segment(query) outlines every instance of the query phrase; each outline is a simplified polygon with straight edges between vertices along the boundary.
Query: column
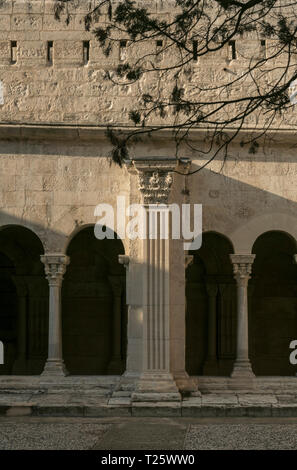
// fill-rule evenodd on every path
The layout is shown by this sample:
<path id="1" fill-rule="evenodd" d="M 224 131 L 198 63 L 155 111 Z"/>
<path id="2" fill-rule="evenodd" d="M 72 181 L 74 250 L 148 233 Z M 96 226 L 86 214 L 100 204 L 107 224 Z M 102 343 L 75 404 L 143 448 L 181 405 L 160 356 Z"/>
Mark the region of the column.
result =
<path id="1" fill-rule="evenodd" d="M 199 396 L 201 395 L 198 389 L 198 380 L 195 378 L 189 376 L 185 369 L 185 364 L 186 356 L 185 358 L 186 348 L 186 322 L 185 322 L 187 307 L 187 300 L 185 295 L 184 300 L 183 325 L 179 325 L 179 338 L 182 339 L 184 345 L 183 350 L 183 356 L 179 361 L 180 365 L 180 369 L 174 369 L 174 378 L 179 390 L 186 393 L 191 392 L 193 396 Z M 185 275 L 186 271 L 189 266 L 193 264 L 194 260 L 194 255 L 186 254 L 184 257 L 184 284 L 186 280 Z"/>
<path id="2" fill-rule="evenodd" d="M 13 374 L 21 374 L 25 375 L 27 370 L 27 295 L 28 293 L 25 279 L 19 276 L 13 276 L 13 280 L 15 285 L 18 298 L 18 305 L 17 328 L 17 357 L 13 365 Z"/>
<path id="3" fill-rule="evenodd" d="M 237 283 L 237 333 L 236 358 L 231 376 L 233 378 L 245 378 L 249 379 L 254 377 L 249 358 L 248 343 L 248 281 L 249 281 L 252 268 L 252 264 L 255 258 L 255 255 L 243 255 L 235 254 L 230 256 L 233 267 L 234 276 Z"/>
<path id="4" fill-rule="evenodd" d="M 170 277 L 169 273 L 170 251 L 169 228 L 169 213 L 168 200 L 173 179 L 172 174 L 176 162 L 173 158 L 170 162 L 158 162 L 158 164 L 145 161 L 134 163 L 139 173 L 139 188 L 143 197 L 145 237 L 142 241 L 142 311 L 143 333 L 142 347 L 143 368 L 132 397 L 132 401 L 180 401 L 181 397 L 171 372 L 170 327 Z"/>
<path id="5" fill-rule="evenodd" d="M 46 277 L 49 283 L 49 325 L 48 348 L 48 358 L 42 375 L 65 376 L 67 372 L 64 364 L 62 352 L 62 323 L 61 300 L 61 289 L 63 277 L 70 260 L 66 255 L 53 253 L 41 256 L 41 260 L 44 264 Z"/>
<path id="6" fill-rule="evenodd" d="M 121 276 L 109 276 L 109 281 L 111 285 L 113 293 L 113 310 L 112 333 L 112 353 L 111 360 L 108 366 L 108 372 L 113 374 L 117 374 L 122 373 L 123 366 L 122 353 L 122 336 L 121 332 L 122 328 L 122 296 L 124 284 L 124 278 Z"/>
<path id="7" fill-rule="evenodd" d="M 206 288 L 208 296 L 208 349 L 207 358 L 203 368 L 203 373 L 207 375 L 216 375 L 218 371 L 217 356 L 217 301 L 218 287 L 216 284 L 207 282 L 206 284 Z"/>

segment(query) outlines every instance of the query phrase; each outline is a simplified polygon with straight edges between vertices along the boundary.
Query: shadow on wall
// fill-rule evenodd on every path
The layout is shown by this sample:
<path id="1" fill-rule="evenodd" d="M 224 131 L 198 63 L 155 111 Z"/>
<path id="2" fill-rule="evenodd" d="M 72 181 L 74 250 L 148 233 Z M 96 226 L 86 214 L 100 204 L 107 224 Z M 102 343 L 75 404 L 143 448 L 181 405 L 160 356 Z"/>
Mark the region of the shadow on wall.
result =
<path id="1" fill-rule="evenodd" d="M 190 188 L 191 202 L 203 203 L 205 229 L 213 232 L 204 237 L 201 250 L 195 253 L 194 265 L 187 269 L 187 369 L 193 375 L 217 373 L 224 376 L 230 373 L 235 354 L 236 315 L 235 310 L 236 294 L 229 254 L 235 245 L 232 233 L 244 232 L 248 244 L 257 253 L 249 291 L 250 320 L 249 325 L 250 355 L 255 373 L 263 375 L 291 375 L 295 372 L 288 362 L 290 340 L 297 338 L 296 266 L 293 262 L 293 255 L 296 251 L 296 223 L 297 206 L 296 202 L 237 180 L 205 169 L 192 177 Z M 113 246 L 111 240 L 101 241 L 90 242 L 90 229 L 85 228 L 74 237 L 69 236 L 68 253 L 71 259 L 63 287 L 63 329 L 66 363 L 72 373 L 122 373 L 125 353 L 125 340 L 121 345 L 121 358 L 118 352 L 119 346 L 113 342 L 114 299 L 119 297 L 119 289 L 125 269 L 117 265 L 117 254 L 124 253 L 122 244 L 118 239 Z M 24 228 L 24 221 L 4 213 L 0 213 L 0 274 L 1 278 L 0 325 L 0 340 L 4 339 L 7 362 L 4 367 L 0 365 L 1 373 L 37 374 L 41 372 L 46 358 L 48 317 L 48 286 L 39 256 L 51 246 L 65 246 L 65 235 L 30 223 Z M 126 319 L 123 307 L 121 313 L 122 338 L 126 336 Z M 215 310 L 215 319 L 210 335 L 209 312 Z M 90 353 L 85 349 L 90 330 Z M 249 230 L 250 224 L 256 224 L 257 231 Z M 106 319 L 113 317 L 112 321 L 106 323 Z M 267 232 L 262 238 L 257 236 Z"/>
<path id="2" fill-rule="evenodd" d="M 189 183 L 191 203 L 202 203 L 203 207 L 204 230 L 201 250 L 194 251 L 194 264 L 189 266 L 186 273 L 187 321 L 187 340 L 186 355 L 187 371 L 192 375 L 230 375 L 235 357 L 236 339 L 236 286 L 229 257 L 239 247 L 243 253 L 255 253 L 256 257 L 248 290 L 249 298 L 249 351 L 253 369 L 256 375 L 295 375 L 296 369 L 289 363 L 290 341 L 297 338 L 297 265 L 293 257 L 297 252 L 297 206 L 296 202 L 256 187 L 257 179 L 253 180 L 256 185 L 244 183 L 205 168 L 201 173 L 194 175 Z M 297 195 L 293 190 L 288 182 L 287 194 Z"/>
<path id="3" fill-rule="evenodd" d="M 62 292 L 62 315 L 65 363 L 70 373 L 86 375 L 98 374 L 121 374 L 125 367 L 127 324 L 127 313 L 125 299 L 125 269 L 117 263 L 118 254 L 125 253 L 121 240 L 97 240 L 93 234 L 93 227 L 87 227 L 78 232 L 71 241 L 67 250 L 71 262 L 64 277 Z M 0 364 L 0 375 L 35 375 L 41 373 L 47 358 L 48 340 L 48 307 L 49 289 L 40 255 L 44 253 L 44 248 L 39 237 L 34 232 L 44 233 L 44 227 L 34 226 L 33 230 L 23 226 L 23 222 L 15 218 L 14 223 L 0 227 L 0 338 L 4 346 L 4 364 Z M 114 326 L 118 329 L 116 338 L 120 338 L 120 344 L 115 344 Z M 56 233 L 48 230 L 47 237 L 57 237 Z M 119 312 L 115 311 L 115 307 L 120 308 Z M 118 324 L 114 325 L 116 317 Z"/>

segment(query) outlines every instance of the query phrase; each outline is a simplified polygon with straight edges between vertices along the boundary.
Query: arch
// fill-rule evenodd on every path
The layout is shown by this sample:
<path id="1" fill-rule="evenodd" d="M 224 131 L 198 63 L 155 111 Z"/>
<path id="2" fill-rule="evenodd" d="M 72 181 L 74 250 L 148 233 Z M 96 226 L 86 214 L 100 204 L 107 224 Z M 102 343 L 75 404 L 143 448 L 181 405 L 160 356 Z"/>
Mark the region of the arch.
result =
<path id="1" fill-rule="evenodd" d="M 44 252 L 43 245 L 37 234 L 25 226 L 14 225 L 1 226 L 0 235 L 0 338 L 4 342 L 5 356 L 5 364 L 0 367 L 0 374 L 16 374 L 26 375 L 41 374 L 47 354 L 48 330 L 48 284 L 45 278 L 43 266 L 39 258 Z"/>
<path id="2" fill-rule="evenodd" d="M 127 322 L 127 313 L 125 303 L 125 268 L 118 263 L 118 254 L 124 254 L 124 248 L 120 238 L 99 240 L 94 237 L 93 224 L 78 230 L 69 243 L 66 254 L 70 257 L 70 263 L 65 274 L 62 289 L 63 354 L 66 366 L 70 374 L 81 375 L 94 375 L 119 374 L 123 373 L 126 352 Z M 120 337 L 120 344 L 115 342 Z"/>
<path id="3" fill-rule="evenodd" d="M 8 229 L 16 228 L 24 230 L 26 232 L 30 233 L 39 240 L 40 245 L 41 243 L 42 249 L 42 253 L 46 252 L 45 251 L 45 241 L 42 236 L 42 235 L 39 231 L 33 224 L 28 226 L 14 223 L 5 223 L 1 225 L 0 226 L 0 233 Z M 1 214 L 1 220 L 3 220 L 3 214 Z"/>
<path id="4" fill-rule="evenodd" d="M 236 288 L 229 256 L 233 251 L 233 246 L 228 237 L 217 232 L 210 231 L 203 233 L 201 249 L 191 252 L 195 258 L 193 264 L 188 267 L 186 273 L 186 294 L 187 300 L 186 323 L 186 367 L 189 374 L 194 375 L 229 375 L 235 355 Z"/>
<path id="5" fill-rule="evenodd" d="M 291 235 L 281 230 L 277 231 L 264 232 L 258 237 L 253 246 L 253 251 L 256 255 L 252 270 L 252 278 L 249 284 L 250 301 L 249 310 L 249 327 L 250 357 L 254 371 L 256 375 L 295 375 L 295 367 L 289 363 L 289 344 L 294 339 L 297 328 L 297 288 L 296 284 L 297 274 L 297 266 L 294 259 L 296 251 L 296 241 Z"/>
<path id="6" fill-rule="evenodd" d="M 235 253 L 251 253 L 254 243 L 261 234 L 271 231 L 281 231 L 290 235 L 295 241 L 297 249 L 297 230 L 296 217 L 283 213 L 269 213 L 271 214 L 266 214 L 253 218 L 230 234 L 230 238 L 234 244 Z"/>

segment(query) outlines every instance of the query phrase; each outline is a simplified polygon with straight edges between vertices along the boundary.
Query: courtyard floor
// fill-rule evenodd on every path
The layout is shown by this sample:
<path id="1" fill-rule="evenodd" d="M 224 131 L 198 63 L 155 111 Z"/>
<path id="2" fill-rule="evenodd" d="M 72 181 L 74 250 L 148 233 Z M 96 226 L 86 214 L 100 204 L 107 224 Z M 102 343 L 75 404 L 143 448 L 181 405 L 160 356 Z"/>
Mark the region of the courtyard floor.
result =
<path id="1" fill-rule="evenodd" d="M 260 450 L 270 449 L 274 450 L 297 449 L 297 418 L 151 418 L 68 418 L 46 417 L 0 417 L 0 450 L 150 450 L 235 450 L 239 449 Z"/>

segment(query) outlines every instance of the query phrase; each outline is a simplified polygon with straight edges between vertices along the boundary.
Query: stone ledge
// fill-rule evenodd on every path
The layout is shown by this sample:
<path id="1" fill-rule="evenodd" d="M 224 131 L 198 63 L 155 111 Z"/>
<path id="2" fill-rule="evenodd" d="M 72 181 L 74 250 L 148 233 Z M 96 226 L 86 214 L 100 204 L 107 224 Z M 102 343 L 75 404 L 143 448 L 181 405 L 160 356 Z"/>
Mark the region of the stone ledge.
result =
<path id="1" fill-rule="evenodd" d="M 28 140 L 83 141 L 87 142 L 94 141 L 107 141 L 106 133 L 107 126 L 92 125 L 59 123 L 45 123 L 41 125 L 35 122 L 23 124 L 20 122 L 15 122 L 11 123 L 0 123 L 0 140 Z M 294 129 L 286 128 L 281 129 L 270 129 L 267 135 L 272 135 L 274 139 L 281 143 L 293 142 L 295 138 L 295 133 Z M 205 137 L 206 128 L 193 128 L 190 132 L 191 138 L 201 142 Z M 172 138 L 172 131 L 161 128 L 154 137 L 156 141 Z M 235 139 L 241 139 L 245 137 L 249 137 L 257 132 L 261 134 L 260 129 L 250 128 L 242 128 L 240 135 Z M 125 133 L 135 131 L 138 127 L 125 126 L 119 122 L 114 128 Z M 235 132 L 233 128 L 229 128 L 225 129 L 226 134 Z M 154 126 L 155 129 L 161 126 Z"/>

